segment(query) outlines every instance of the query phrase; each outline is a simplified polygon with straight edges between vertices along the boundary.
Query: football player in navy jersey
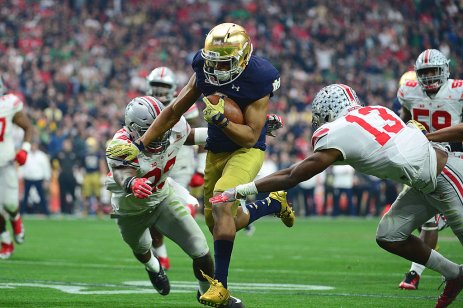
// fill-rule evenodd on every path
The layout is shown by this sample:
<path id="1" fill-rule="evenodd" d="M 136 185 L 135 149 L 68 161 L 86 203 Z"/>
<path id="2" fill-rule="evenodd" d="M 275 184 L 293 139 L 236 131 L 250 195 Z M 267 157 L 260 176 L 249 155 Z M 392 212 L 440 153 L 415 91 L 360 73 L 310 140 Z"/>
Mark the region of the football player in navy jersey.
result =
<path id="1" fill-rule="evenodd" d="M 266 147 L 265 140 L 267 130 L 266 119 L 269 99 L 280 86 L 280 75 L 276 68 L 267 60 L 252 54 L 253 49 L 250 38 L 243 27 L 232 23 L 224 23 L 216 26 L 209 32 L 206 38 L 204 48 L 195 54 L 192 64 L 194 72 L 187 84 L 173 102 L 169 104 L 140 139 L 131 144 L 113 148 L 108 156 L 119 156 L 126 155 L 126 160 L 131 160 L 147 145 L 158 138 L 178 121 L 183 113 L 202 95 L 206 106 L 203 112 L 208 125 L 208 135 L 206 147 L 208 151 L 206 160 L 204 193 L 205 205 L 204 215 L 208 226 L 214 237 L 215 266 L 214 278 L 207 277 L 210 283 L 210 289 L 199 298 L 201 303 L 212 306 L 221 306 L 228 301 L 230 294 L 227 288 L 228 270 L 236 231 L 241 229 L 261 217 L 273 213 L 280 217 L 286 226 L 291 227 L 296 219 L 294 213 L 286 201 L 286 192 L 273 192 L 265 199 L 246 205 L 247 211 L 243 211 L 238 202 L 232 202 L 212 207 L 209 198 L 237 185 L 253 180 L 262 166 Z M 243 112 L 245 124 L 238 124 L 231 121 L 224 115 L 224 100 L 220 99 L 216 105 L 211 104 L 206 97 L 215 93 L 220 93 L 234 100 Z"/>

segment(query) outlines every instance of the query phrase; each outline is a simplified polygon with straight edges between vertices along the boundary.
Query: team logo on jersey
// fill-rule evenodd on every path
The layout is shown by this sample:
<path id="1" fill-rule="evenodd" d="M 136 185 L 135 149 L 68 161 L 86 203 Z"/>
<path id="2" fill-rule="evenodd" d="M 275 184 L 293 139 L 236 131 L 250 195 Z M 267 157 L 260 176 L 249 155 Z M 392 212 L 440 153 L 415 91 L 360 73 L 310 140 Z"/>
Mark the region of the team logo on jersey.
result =
<path id="1" fill-rule="evenodd" d="M 239 92 L 240 88 L 239 86 L 234 86 L 236 85 L 232 84 L 232 90 L 237 90 L 235 91 Z"/>
<path id="2" fill-rule="evenodd" d="M 280 88 L 280 78 L 279 78 L 275 80 L 274 81 L 272 84 L 273 88 L 273 92 L 274 92 Z"/>

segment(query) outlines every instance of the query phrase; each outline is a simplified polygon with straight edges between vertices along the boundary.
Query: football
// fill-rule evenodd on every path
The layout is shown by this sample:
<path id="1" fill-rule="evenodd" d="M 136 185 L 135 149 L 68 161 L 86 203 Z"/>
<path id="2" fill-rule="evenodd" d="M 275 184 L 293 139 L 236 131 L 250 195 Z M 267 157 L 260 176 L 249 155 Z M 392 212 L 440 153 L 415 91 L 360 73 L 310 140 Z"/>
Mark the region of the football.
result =
<path id="1" fill-rule="evenodd" d="M 238 124 L 243 124 L 245 123 L 243 114 L 240 108 L 236 102 L 224 95 L 219 93 L 216 93 L 211 95 L 207 96 L 207 98 L 213 105 L 217 104 L 221 96 L 224 96 L 224 102 L 225 100 L 224 109 L 224 114 L 230 121 L 235 123 Z"/>

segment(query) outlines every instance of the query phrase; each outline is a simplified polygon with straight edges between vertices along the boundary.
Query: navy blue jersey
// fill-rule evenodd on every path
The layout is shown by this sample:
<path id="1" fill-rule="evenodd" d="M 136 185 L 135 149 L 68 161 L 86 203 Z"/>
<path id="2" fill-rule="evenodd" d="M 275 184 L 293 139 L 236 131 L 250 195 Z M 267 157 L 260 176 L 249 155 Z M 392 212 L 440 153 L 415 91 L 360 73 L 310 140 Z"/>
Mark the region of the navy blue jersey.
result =
<path id="1" fill-rule="evenodd" d="M 235 101 L 243 112 L 248 105 L 257 100 L 267 95 L 272 96 L 274 91 L 278 89 L 280 85 L 280 76 L 278 70 L 267 60 L 257 56 L 251 56 L 249 63 L 239 77 L 231 83 L 220 86 L 213 85 L 207 82 L 205 75 L 203 71 L 204 61 L 199 50 L 195 55 L 192 63 L 192 67 L 196 75 L 196 87 L 206 96 L 219 92 L 225 95 Z M 214 153 L 223 152 L 232 152 L 242 147 L 235 143 L 224 134 L 221 129 L 214 125 L 208 124 L 208 135 L 206 148 Z M 265 125 L 255 146 L 254 147 L 262 150 L 266 149 L 265 141 L 266 133 Z"/>

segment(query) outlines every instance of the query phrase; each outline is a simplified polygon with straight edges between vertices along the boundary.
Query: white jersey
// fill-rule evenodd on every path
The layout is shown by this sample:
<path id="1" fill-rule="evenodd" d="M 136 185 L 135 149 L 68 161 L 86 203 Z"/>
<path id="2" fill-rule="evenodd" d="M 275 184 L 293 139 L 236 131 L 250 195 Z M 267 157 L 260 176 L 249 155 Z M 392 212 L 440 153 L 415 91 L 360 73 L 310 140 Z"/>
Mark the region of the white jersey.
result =
<path id="1" fill-rule="evenodd" d="M 398 99 L 402 106 L 409 110 L 413 119 L 418 121 L 424 125 L 430 133 L 440 129 L 458 124 L 462 122 L 463 103 L 463 80 L 458 80 L 448 79 L 448 81 L 442 85 L 434 97 L 430 98 L 418 83 L 417 81 L 409 81 L 400 87 L 397 94 Z"/>
<path id="2" fill-rule="evenodd" d="M 390 179 L 410 186 L 424 192 L 431 192 L 436 188 L 437 166 L 437 160 L 435 151 L 430 143 L 421 131 L 414 127 L 409 127 L 393 112 L 385 107 L 377 106 L 359 107 L 338 119 L 322 126 L 313 134 L 312 141 L 315 151 L 330 149 L 337 149 L 342 153 L 344 160 L 337 163 L 350 165 L 360 172 L 383 179 Z"/>
<path id="3" fill-rule="evenodd" d="M 151 155 L 141 152 L 136 159 L 129 163 L 123 161 L 123 159 L 115 159 L 107 158 L 107 162 L 110 170 L 105 183 L 108 190 L 112 191 L 112 204 L 115 211 L 120 214 L 131 215 L 140 213 L 159 204 L 168 196 L 170 187 L 169 185 L 165 185 L 170 171 L 176 162 L 177 154 L 184 144 L 191 129 L 185 118 L 183 117 L 173 126 L 170 138 L 170 144 L 166 151 L 161 154 Z M 136 176 L 146 178 L 152 183 L 153 189 L 153 194 L 146 199 L 140 199 L 128 193 L 114 181 L 112 174 L 115 167 L 118 167 L 126 165 L 136 168 Z M 130 143 L 129 134 L 124 127 L 116 133 L 108 147 L 123 143 Z"/>
<path id="4" fill-rule="evenodd" d="M 0 96 L 0 154 L 0 166 L 3 166 L 14 160 L 15 154 L 15 145 L 13 123 L 13 119 L 16 113 L 21 111 L 23 108 L 23 103 L 20 98 L 15 95 L 11 94 Z"/>

